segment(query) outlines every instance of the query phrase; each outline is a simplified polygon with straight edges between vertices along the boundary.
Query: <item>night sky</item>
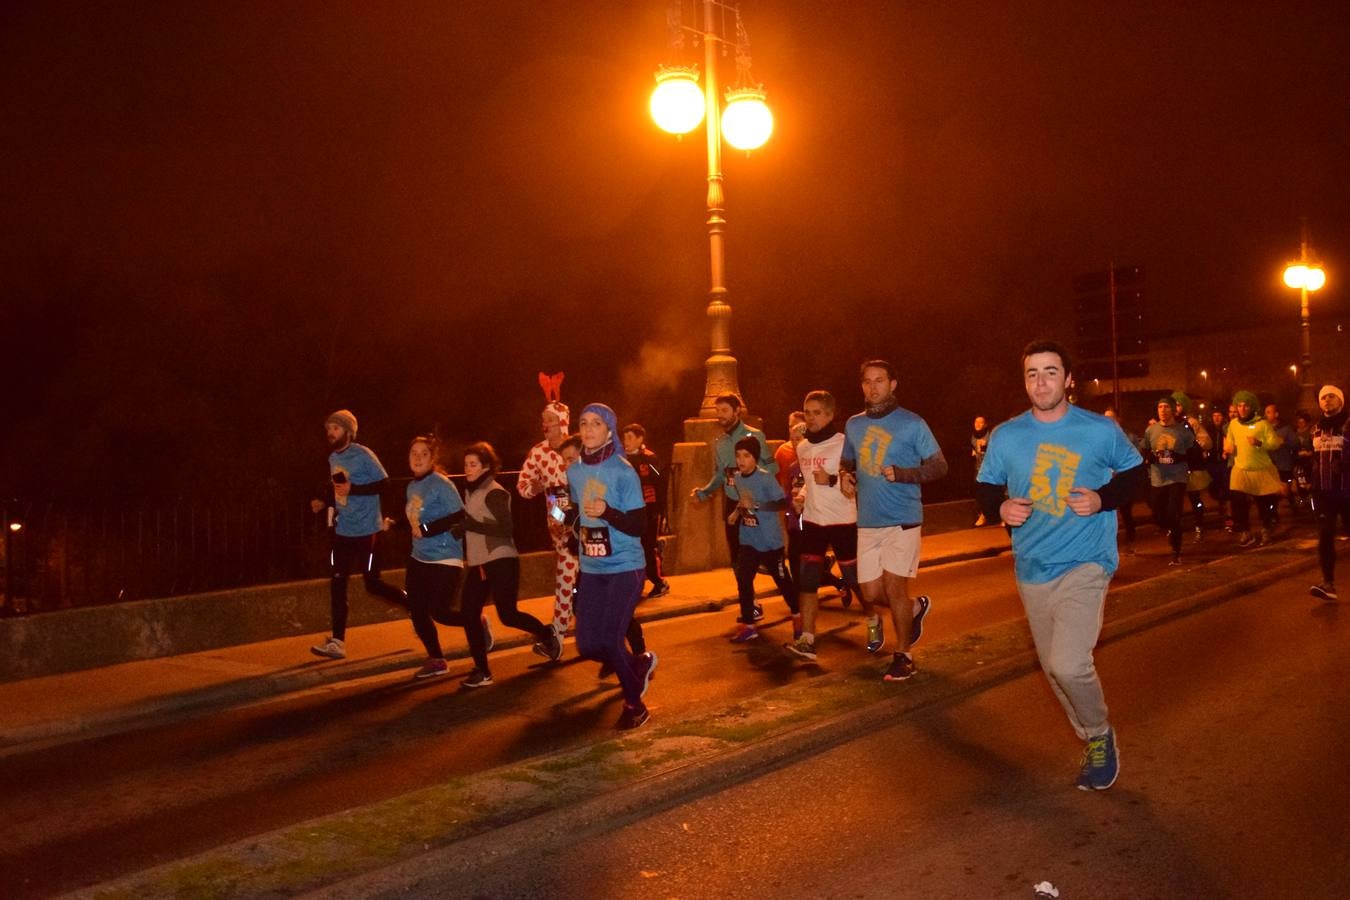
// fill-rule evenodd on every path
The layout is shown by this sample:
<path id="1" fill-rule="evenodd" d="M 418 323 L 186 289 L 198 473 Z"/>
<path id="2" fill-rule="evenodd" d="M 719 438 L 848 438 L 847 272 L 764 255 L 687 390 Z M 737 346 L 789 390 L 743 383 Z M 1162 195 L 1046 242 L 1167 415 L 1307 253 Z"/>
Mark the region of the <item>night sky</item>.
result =
<path id="1" fill-rule="evenodd" d="M 453 444 L 488 438 L 514 466 L 537 433 L 538 371 L 566 371 L 565 401 L 609 401 L 623 420 L 642 419 L 664 453 L 702 397 L 707 269 L 703 132 L 679 141 L 657 130 L 645 111 L 655 66 L 667 61 L 664 0 L 333 3 L 10 3 L 0 9 L 1 192 L 0 295 L 6 374 L 3 485 L 18 493 L 171 496 L 228 484 L 243 490 L 322 475 L 321 421 L 332 407 L 351 407 L 392 474 L 404 474 L 407 437 L 434 426 Z M 778 120 L 773 141 L 750 156 L 727 151 L 728 279 L 743 392 L 774 438 L 807 389 L 829 387 L 856 411 L 858 360 L 883 355 L 902 369 L 901 402 L 928 418 L 951 457 L 962 457 L 971 416 L 1005 417 L 1022 405 L 1016 350 L 1032 336 L 1072 337 L 1072 277 L 1115 261 L 1146 267 L 1150 329 L 1171 332 L 1269 320 L 1274 351 L 1290 355 L 1297 341 L 1297 298 L 1278 281 L 1306 215 L 1331 282 L 1316 298 L 1315 316 L 1346 317 L 1350 260 L 1349 18 L 1338 3 L 1037 3 L 745 0 L 755 70 Z"/>

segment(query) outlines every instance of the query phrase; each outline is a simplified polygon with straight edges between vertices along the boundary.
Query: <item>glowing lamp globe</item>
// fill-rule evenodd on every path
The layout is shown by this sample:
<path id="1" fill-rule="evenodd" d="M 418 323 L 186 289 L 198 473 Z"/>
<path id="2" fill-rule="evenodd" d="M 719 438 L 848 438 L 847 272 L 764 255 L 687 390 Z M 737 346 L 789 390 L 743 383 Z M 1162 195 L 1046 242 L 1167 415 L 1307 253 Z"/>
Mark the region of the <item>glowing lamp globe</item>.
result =
<path id="1" fill-rule="evenodd" d="M 682 67 L 662 67 L 655 75 L 657 84 L 652 93 L 649 105 L 651 115 L 660 128 L 669 133 L 680 135 L 691 132 L 702 123 L 705 113 L 705 100 L 703 92 L 699 86 L 697 69 Z"/>
<path id="2" fill-rule="evenodd" d="M 1288 266 L 1284 272 L 1283 278 L 1286 285 L 1291 288 L 1312 291 L 1320 290 L 1325 284 L 1326 278 L 1324 270 L 1319 267 L 1311 267 L 1299 264 Z"/>
<path id="3" fill-rule="evenodd" d="M 765 103 L 763 91 L 754 89 L 742 89 L 727 92 L 727 104 L 722 117 L 722 133 L 728 144 L 737 149 L 747 151 L 757 149 L 766 143 L 773 131 L 773 115 Z"/>

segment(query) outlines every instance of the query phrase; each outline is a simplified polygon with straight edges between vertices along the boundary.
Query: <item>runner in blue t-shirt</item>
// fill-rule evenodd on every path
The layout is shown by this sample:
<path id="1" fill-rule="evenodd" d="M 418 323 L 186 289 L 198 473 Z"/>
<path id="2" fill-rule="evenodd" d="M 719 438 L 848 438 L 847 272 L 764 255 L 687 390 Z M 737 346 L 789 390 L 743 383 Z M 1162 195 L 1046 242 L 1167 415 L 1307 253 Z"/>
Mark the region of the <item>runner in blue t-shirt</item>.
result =
<path id="1" fill-rule="evenodd" d="M 625 456 L 614 411 L 605 404 L 589 403 L 577 421 L 582 444 L 581 461 L 566 468 L 570 499 L 567 522 L 578 527 L 580 571 L 577 592 L 577 649 L 581 656 L 609 664 L 619 677 L 626 702 L 617 726 L 621 731 L 639 727 L 648 721 L 649 714 L 643 700 L 658 659 L 650 650 L 639 655 L 630 653 L 623 644 L 645 580 L 645 561 L 640 539 L 646 524 L 646 509 L 639 477 Z"/>
<path id="2" fill-rule="evenodd" d="M 898 647 L 883 677 L 887 681 L 907 681 L 916 671 L 910 650 L 919 637 L 930 605 L 928 596 L 910 597 L 910 588 L 918 570 L 922 518 L 921 485 L 944 477 L 949 465 L 924 419 L 899 405 L 894 393 L 898 383 L 893 366 L 882 359 L 866 360 L 860 368 L 866 410 L 845 423 L 845 440 L 839 463 L 841 492 L 847 497 L 857 497 L 857 576 L 864 603 L 874 608 L 868 622 L 867 652 L 877 653 L 884 644 L 884 627 L 875 607 L 889 607 Z M 814 650 L 800 641 L 786 649 L 801 658 L 814 659 Z"/>
<path id="3" fill-rule="evenodd" d="M 470 616 L 454 605 L 464 570 L 465 509 L 458 490 L 437 465 L 438 443 L 434 436 L 419 435 L 410 442 L 409 466 L 413 476 L 406 488 L 405 513 L 412 535 L 405 580 L 413 628 L 427 653 L 427 660 L 414 676 L 418 680 L 447 674 L 448 666 L 443 655 L 436 624 L 464 627 L 476 666 L 483 672 L 488 672 L 486 655 L 494 643 L 486 616 Z M 478 629 L 482 639 L 470 634 L 470 628 Z"/>
<path id="4" fill-rule="evenodd" d="M 1114 509 L 1133 496 L 1145 476 L 1141 456 L 1118 426 L 1105 417 L 1071 405 L 1066 394 L 1073 384 L 1069 354 L 1053 341 L 1035 341 L 1022 351 L 1023 375 L 1032 409 L 1000 425 L 993 433 L 977 481 L 977 497 L 987 518 L 997 515 L 1012 529 L 1015 575 L 1040 662 L 1076 733 L 1086 744 L 1077 785 L 1082 790 L 1106 790 L 1116 781 L 1119 767 L 1115 736 L 1092 658 L 1099 637 L 1107 588 L 1118 563 Z"/>
<path id="5" fill-rule="evenodd" d="M 740 626 L 730 639 L 735 643 L 745 643 L 760 636 L 755 624 L 755 578 L 762 565 L 766 567 L 793 615 L 797 614 L 797 597 L 785 564 L 783 530 L 777 513 L 786 506 L 784 491 L 776 478 L 757 464 L 762 451 L 758 438 L 747 436 L 736 443 L 734 450 L 737 470 L 733 480 L 739 500 L 727 521 L 739 528 L 739 546 L 735 569 L 740 611 Z"/>
<path id="6" fill-rule="evenodd" d="M 326 436 L 330 447 L 329 466 L 335 513 L 333 544 L 331 554 L 330 606 L 332 634 L 321 644 L 311 647 L 313 654 L 332 659 L 345 658 L 345 634 L 348 617 L 347 580 L 353 567 L 360 567 L 366 591 L 389 602 L 408 607 L 406 592 L 381 580 L 376 554 L 376 537 L 391 526 L 394 520 L 381 514 L 380 496 L 388 481 L 386 472 L 373 452 L 356 441 L 357 421 L 353 413 L 344 409 L 333 412 L 325 421 Z"/>

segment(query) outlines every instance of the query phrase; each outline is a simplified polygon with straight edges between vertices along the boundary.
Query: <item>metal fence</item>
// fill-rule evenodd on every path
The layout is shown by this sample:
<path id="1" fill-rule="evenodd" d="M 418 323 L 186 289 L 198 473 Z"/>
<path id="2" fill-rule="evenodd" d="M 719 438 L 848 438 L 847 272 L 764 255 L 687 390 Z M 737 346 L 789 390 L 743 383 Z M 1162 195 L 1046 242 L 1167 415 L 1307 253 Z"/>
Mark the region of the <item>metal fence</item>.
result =
<path id="1" fill-rule="evenodd" d="M 15 615 L 326 576 L 329 538 L 325 512 L 313 513 L 306 494 L 286 492 L 266 492 L 217 502 L 194 500 L 151 505 L 132 502 L 91 506 L 21 498 L 5 507 L 3 569 L 5 594 L 0 614 Z M 502 472 L 497 478 L 512 494 L 516 544 L 521 553 L 550 548 L 543 498 L 524 500 L 514 493 L 517 472 Z M 383 508 L 397 523 L 379 542 L 379 560 L 385 568 L 402 568 L 410 548 L 410 534 L 401 511 L 405 479 L 393 479 Z M 462 491 L 463 478 L 451 478 Z"/>

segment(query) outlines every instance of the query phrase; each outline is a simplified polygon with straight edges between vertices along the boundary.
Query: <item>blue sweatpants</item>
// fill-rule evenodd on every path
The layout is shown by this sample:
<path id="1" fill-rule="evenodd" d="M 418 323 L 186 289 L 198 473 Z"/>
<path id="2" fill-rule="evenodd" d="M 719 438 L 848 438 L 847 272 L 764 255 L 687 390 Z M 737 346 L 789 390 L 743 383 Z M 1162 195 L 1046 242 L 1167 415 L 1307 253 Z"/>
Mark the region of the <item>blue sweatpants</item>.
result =
<path id="1" fill-rule="evenodd" d="M 646 663 L 626 649 L 625 638 L 646 577 L 644 567 L 629 571 L 610 574 L 580 573 L 577 594 L 577 649 L 581 656 L 611 665 L 620 680 L 626 704 L 633 707 L 641 706 L 642 675 Z"/>

